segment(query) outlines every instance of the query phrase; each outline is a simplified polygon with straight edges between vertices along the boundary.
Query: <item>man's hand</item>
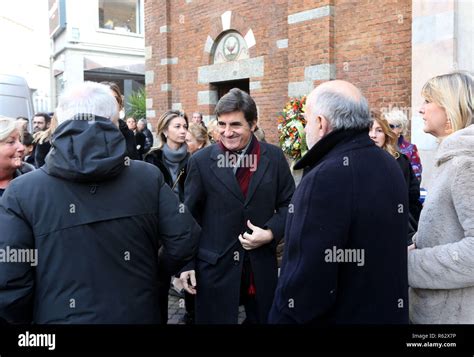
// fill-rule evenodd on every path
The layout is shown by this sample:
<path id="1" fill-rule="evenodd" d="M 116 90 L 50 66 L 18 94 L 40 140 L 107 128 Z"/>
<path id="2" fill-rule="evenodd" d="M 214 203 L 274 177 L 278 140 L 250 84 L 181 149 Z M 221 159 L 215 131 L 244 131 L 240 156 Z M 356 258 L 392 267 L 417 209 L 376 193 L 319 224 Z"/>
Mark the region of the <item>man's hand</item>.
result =
<path id="1" fill-rule="evenodd" d="M 251 250 L 259 247 L 272 241 L 274 237 L 272 231 L 269 229 L 263 229 L 259 227 L 255 226 L 248 219 L 247 225 L 253 232 L 250 234 L 246 232 L 242 235 L 242 234 L 238 237 L 244 249 Z"/>
<path id="2" fill-rule="evenodd" d="M 190 294 L 194 295 L 197 293 L 196 288 L 196 281 L 195 270 L 189 270 L 191 271 L 186 271 L 181 273 L 180 275 L 180 279 L 182 283 L 185 290 L 186 291 Z M 190 285 L 189 283 L 190 280 Z"/>

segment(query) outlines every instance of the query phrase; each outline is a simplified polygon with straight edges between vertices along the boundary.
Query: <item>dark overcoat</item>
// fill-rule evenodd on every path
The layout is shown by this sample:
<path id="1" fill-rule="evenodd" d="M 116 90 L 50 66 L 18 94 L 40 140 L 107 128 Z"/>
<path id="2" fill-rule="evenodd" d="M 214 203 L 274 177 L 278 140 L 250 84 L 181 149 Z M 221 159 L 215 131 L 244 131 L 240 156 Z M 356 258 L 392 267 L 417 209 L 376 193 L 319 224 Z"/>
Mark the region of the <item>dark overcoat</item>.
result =
<path id="1" fill-rule="evenodd" d="M 269 321 L 273 323 L 360 324 L 376 323 L 381 324 L 408 323 L 407 249 L 406 244 L 408 220 L 408 192 L 402 173 L 395 159 L 385 151 L 377 147 L 367 134 L 367 130 L 332 132 L 318 142 L 296 166 L 307 167 L 307 171 L 293 197 L 294 213 L 288 216 L 285 235 L 285 249 L 281 273 Z"/>
<path id="2" fill-rule="evenodd" d="M 288 207 L 295 187 L 287 162 L 280 148 L 266 143 L 260 143 L 261 149 L 260 160 L 250 182 L 247 197 L 243 195 L 231 167 L 220 167 L 219 161 L 223 154 L 219 145 L 213 145 L 199 151 L 190 158 L 188 165 L 188 173 L 185 185 L 185 203 L 202 229 L 197 257 L 193 264 L 197 274 L 196 323 L 211 323 L 236 324 L 238 320 L 239 297 L 244 254 L 249 256 L 255 279 L 257 307 L 260 321 L 266 321 L 273 298 L 277 280 L 277 269 L 276 246 L 283 236 Z M 249 218 L 255 226 L 272 229 L 274 238 L 272 242 L 250 251 L 245 251 L 237 238 L 246 228 L 246 222 Z"/>

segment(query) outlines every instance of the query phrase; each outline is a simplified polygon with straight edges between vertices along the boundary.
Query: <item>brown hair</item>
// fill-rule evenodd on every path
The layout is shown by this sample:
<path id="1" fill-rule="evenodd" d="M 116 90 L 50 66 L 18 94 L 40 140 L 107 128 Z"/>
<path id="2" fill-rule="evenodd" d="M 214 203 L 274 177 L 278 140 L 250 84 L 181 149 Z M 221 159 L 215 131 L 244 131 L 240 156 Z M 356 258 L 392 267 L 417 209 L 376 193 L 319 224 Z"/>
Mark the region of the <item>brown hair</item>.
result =
<path id="1" fill-rule="evenodd" d="M 37 132 L 33 134 L 34 142 L 35 143 L 43 144 L 45 142 L 51 142 L 51 137 L 58 125 L 57 116 L 56 118 L 56 113 L 54 113 L 50 121 L 50 125 L 46 130 Z"/>
<path id="2" fill-rule="evenodd" d="M 397 138 L 395 133 L 391 130 L 387 120 L 381 116 L 378 111 L 371 111 L 371 116 L 373 120 L 370 125 L 370 129 L 372 129 L 375 120 L 379 124 L 385 136 L 385 141 L 382 148 L 386 151 L 396 159 L 400 158 L 400 154 L 397 149 Z"/>
<path id="3" fill-rule="evenodd" d="M 176 118 L 181 117 L 185 119 L 187 126 L 188 124 L 188 119 L 187 115 L 183 112 L 175 110 L 168 110 L 162 114 L 158 120 L 157 128 L 156 130 L 157 134 L 160 139 L 160 143 L 158 144 L 158 148 L 162 148 L 166 142 L 167 140 L 166 135 L 165 137 L 164 132 L 168 127 L 171 121 L 172 120 Z"/>
<path id="4" fill-rule="evenodd" d="M 244 91 L 238 88 L 233 88 L 219 100 L 215 108 L 215 113 L 217 118 L 222 115 L 233 112 L 242 112 L 246 120 L 250 126 L 257 121 L 258 116 L 256 104 L 252 97 Z"/>
<path id="5" fill-rule="evenodd" d="M 120 88 L 117 83 L 104 81 L 100 83 L 103 84 L 107 86 L 114 92 L 114 96 L 118 103 L 120 108 L 119 109 L 119 110 L 123 109 L 123 96 L 122 96 Z"/>
<path id="6" fill-rule="evenodd" d="M 209 142 L 207 131 L 202 125 L 191 123 L 188 128 L 188 132 L 194 137 L 199 144 L 202 144 L 202 147 L 208 146 Z"/>

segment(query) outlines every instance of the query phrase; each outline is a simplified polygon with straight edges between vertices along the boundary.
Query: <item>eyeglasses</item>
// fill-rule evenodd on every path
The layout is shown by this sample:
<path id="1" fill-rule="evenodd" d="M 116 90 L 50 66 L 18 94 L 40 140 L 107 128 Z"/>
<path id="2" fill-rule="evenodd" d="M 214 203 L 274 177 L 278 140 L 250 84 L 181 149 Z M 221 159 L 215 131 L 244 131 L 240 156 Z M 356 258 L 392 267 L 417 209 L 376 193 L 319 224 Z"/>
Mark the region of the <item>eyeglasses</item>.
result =
<path id="1" fill-rule="evenodd" d="M 395 129 L 395 128 L 399 129 L 403 126 L 401 124 L 397 125 L 389 124 L 389 126 L 391 129 Z"/>

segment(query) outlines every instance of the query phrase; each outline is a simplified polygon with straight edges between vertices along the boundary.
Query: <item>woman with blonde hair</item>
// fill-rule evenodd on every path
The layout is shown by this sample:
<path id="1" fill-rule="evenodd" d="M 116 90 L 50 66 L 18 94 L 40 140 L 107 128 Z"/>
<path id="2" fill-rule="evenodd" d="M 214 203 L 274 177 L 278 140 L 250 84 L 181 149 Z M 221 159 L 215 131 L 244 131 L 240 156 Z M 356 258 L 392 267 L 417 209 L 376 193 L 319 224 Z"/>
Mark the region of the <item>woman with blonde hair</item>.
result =
<path id="1" fill-rule="evenodd" d="M 419 111 L 423 117 L 424 131 L 436 137 L 440 142 L 435 158 L 435 167 L 433 173 L 433 183 L 429 190 L 420 219 L 418 231 L 414 238 L 414 245 L 409 247 L 408 258 L 408 276 L 410 288 L 410 319 L 414 324 L 474 324 L 474 233 L 474 156 L 474 83 L 473 76 L 465 71 L 432 77 L 424 86 L 421 93 L 425 100 Z"/>
<path id="2" fill-rule="evenodd" d="M 207 126 L 208 136 L 211 144 L 213 144 L 219 142 L 220 138 L 220 134 L 218 129 L 217 120 L 213 120 L 209 122 Z"/>
<path id="3" fill-rule="evenodd" d="M 397 109 L 390 110 L 392 111 L 382 113 L 382 117 L 386 119 L 391 129 L 395 134 L 397 138 L 397 142 L 398 150 L 403 154 L 407 156 L 412 166 L 414 172 L 419 181 L 421 181 L 422 167 L 421 162 L 416 145 L 409 142 L 405 139 L 408 127 L 408 119 L 405 113 L 401 110 Z"/>
<path id="4" fill-rule="evenodd" d="M 151 149 L 144 158 L 145 161 L 158 167 L 162 173 L 165 181 L 171 188 L 174 193 L 178 196 L 180 202 L 184 202 L 184 184 L 186 177 L 188 160 L 190 156 L 185 143 L 188 126 L 188 119 L 186 114 L 175 110 L 168 110 L 160 116 L 157 126 L 158 146 Z M 171 276 L 170 276 L 159 282 L 161 299 L 160 307 L 163 323 L 166 324 L 168 319 L 168 294 L 170 287 Z"/>
<path id="5" fill-rule="evenodd" d="M 20 132 L 17 127 L 15 119 L 6 117 L 0 116 L 0 198 L 9 184 L 13 179 L 22 174 L 21 168 L 23 164 L 22 157 L 25 149 L 21 141 L 21 137 Z"/>
<path id="6" fill-rule="evenodd" d="M 409 232 L 408 243 L 411 244 L 411 238 L 416 231 L 419 218 L 422 207 L 419 200 L 420 196 L 420 182 L 416 177 L 408 158 L 403 154 L 398 151 L 396 134 L 390 129 L 388 122 L 377 113 L 372 111 L 373 121 L 370 127 L 369 134 L 370 138 L 374 141 L 376 145 L 388 152 L 396 160 L 400 167 L 407 185 L 409 198 Z"/>
<path id="7" fill-rule="evenodd" d="M 158 120 L 157 129 L 157 135 L 159 138 L 159 142 L 158 146 L 151 149 L 149 153 L 145 156 L 144 160 L 158 167 L 162 172 L 166 183 L 169 185 L 179 198 L 180 202 L 184 202 L 184 183 L 186 176 L 186 168 L 189 157 L 189 153 L 187 152 L 186 137 L 188 126 L 188 119 L 186 114 L 175 110 L 169 110 L 162 114 Z"/>
<path id="8" fill-rule="evenodd" d="M 207 129 L 200 124 L 190 123 L 186 137 L 186 142 L 188 151 L 191 155 L 195 152 L 209 145 L 209 140 L 207 132 Z"/>

